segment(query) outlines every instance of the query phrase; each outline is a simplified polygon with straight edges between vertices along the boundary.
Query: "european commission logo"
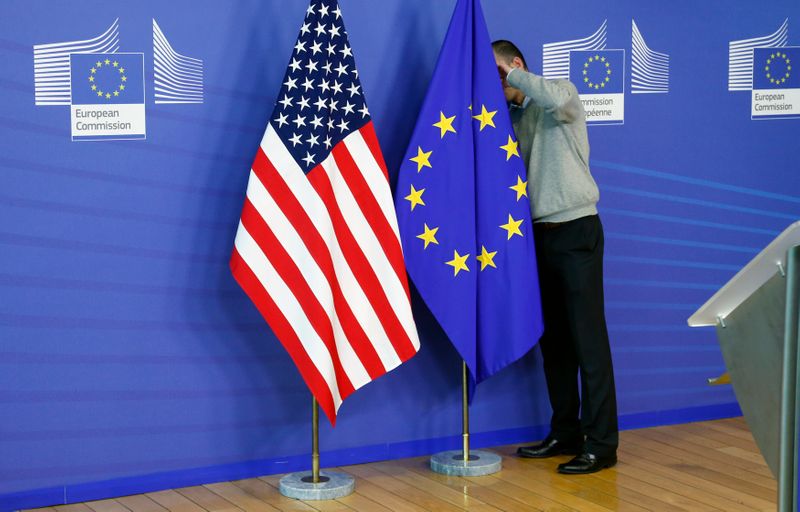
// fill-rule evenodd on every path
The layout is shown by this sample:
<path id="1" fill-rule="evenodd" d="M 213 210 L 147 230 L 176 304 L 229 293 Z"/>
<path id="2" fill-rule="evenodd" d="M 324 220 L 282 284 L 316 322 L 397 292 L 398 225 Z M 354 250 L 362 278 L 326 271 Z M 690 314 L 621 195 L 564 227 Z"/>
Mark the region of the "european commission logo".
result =
<path id="1" fill-rule="evenodd" d="M 98 140 L 141 140 L 146 138 L 144 53 L 120 52 L 119 18 L 100 35 L 91 39 L 33 45 L 35 105 L 40 106 L 53 106 L 70 105 L 71 134 L 73 141 Z M 152 24 L 153 58 L 153 88 L 150 96 L 155 104 L 203 104 L 204 73 L 202 60 L 183 55 L 175 51 L 154 18 Z"/>
<path id="2" fill-rule="evenodd" d="M 570 80 L 577 88 L 587 116 L 587 123 L 600 124 L 622 124 L 624 120 L 624 72 L 625 54 L 624 50 L 598 50 L 594 51 L 570 51 Z"/>
<path id="3" fill-rule="evenodd" d="M 101 140 L 144 139 L 146 135 L 145 126 L 144 61 L 142 53 L 113 53 L 79 54 L 70 54 L 71 122 L 73 140 Z"/>
<path id="4" fill-rule="evenodd" d="M 581 39 L 554 42 L 543 45 L 543 77 L 550 79 L 568 79 L 576 85 L 587 116 L 587 125 L 615 125 L 624 124 L 625 76 L 625 49 L 607 49 L 607 20 L 604 20 L 594 33 Z M 667 94 L 669 90 L 669 54 L 652 50 L 646 42 L 635 20 L 631 20 L 631 62 L 630 93 L 635 94 Z"/>
<path id="5" fill-rule="evenodd" d="M 751 119 L 757 120 L 800 118 L 800 75 L 796 66 L 800 59 L 800 48 L 788 46 L 789 19 L 787 17 L 776 31 L 768 35 L 729 42 L 728 91 L 749 91 L 751 95 Z"/>
<path id="6" fill-rule="evenodd" d="M 776 48 L 757 48 L 753 50 L 753 84 L 751 108 L 751 119 L 786 118 L 800 118 L 800 68 L 795 67 L 800 61 L 800 47 L 778 47 Z"/>

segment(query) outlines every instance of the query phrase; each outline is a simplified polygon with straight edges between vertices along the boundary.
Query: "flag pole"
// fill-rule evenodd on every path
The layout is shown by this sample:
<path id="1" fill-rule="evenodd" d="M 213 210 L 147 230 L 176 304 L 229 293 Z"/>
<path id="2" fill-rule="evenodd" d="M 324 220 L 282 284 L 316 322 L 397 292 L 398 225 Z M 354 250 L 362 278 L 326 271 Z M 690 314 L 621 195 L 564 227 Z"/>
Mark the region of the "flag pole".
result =
<path id="1" fill-rule="evenodd" d="M 465 463 L 469 461 L 470 446 L 469 435 L 469 413 L 468 380 L 468 369 L 466 361 L 462 361 L 462 404 L 463 426 L 462 432 L 463 446 L 463 460 Z"/>
<path id="2" fill-rule="evenodd" d="M 319 433 L 319 404 L 316 397 L 312 395 L 312 435 L 311 472 L 306 471 L 288 474 L 281 478 L 279 484 L 279 490 L 281 494 L 289 498 L 305 500 L 325 500 L 334 499 L 346 496 L 353 492 L 355 482 L 353 477 L 344 473 L 326 471 L 323 475 L 320 468 Z"/>
<path id="3" fill-rule="evenodd" d="M 462 443 L 462 449 L 446 451 L 435 454 L 429 459 L 430 466 L 433 471 L 441 474 L 459 476 L 480 476 L 492 474 L 502 470 L 502 458 L 497 454 L 482 450 L 470 451 L 469 400 L 469 370 L 466 360 L 462 360 Z"/>
<path id="4" fill-rule="evenodd" d="M 312 483 L 316 484 L 320 482 L 320 466 L 319 443 L 319 405 L 315 397 L 312 394 L 312 479 Z"/>

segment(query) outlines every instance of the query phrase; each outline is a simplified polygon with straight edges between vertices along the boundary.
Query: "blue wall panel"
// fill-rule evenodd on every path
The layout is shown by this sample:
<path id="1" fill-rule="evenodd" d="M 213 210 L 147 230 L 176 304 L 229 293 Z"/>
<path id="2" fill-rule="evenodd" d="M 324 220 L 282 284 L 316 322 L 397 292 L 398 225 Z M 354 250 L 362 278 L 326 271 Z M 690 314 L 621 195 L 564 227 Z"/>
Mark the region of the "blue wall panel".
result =
<path id="1" fill-rule="evenodd" d="M 310 397 L 286 354 L 226 269 L 250 164 L 270 112 L 308 2 L 304 0 L 70 2 L 11 0 L 0 6 L 0 509 L 49 504 L 301 468 L 307 463 Z M 792 28 L 800 21 L 800 7 L 795 1 L 754 2 L 546 2 L 484 0 L 491 36 L 517 41 L 535 72 L 542 70 L 542 44 L 588 37 L 607 19 L 607 48 L 626 50 L 626 77 L 630 75 L 631 22 L 634 18 L 650 48 L 671 56 L 668 94 L 631 94 L 627 78 L 625 125 L 590 127 L 591 167 L 601 189 L 601 213 L 606 230 L 606 295 L 623 427 L 635 427 L 737 414 L 731 389 L 707 387 L 705 379 L 725 371 L 712 329 L 689 330 L 684 320 L 783 228 L 800 216 L 800 181 L 796 159 L 799 120 L 750 121 L 750 92 L 728 92 L 728 42 L 771 34 L 789 18 L 789 45 L 800 44 Z M 323 462 L 331 465 L 430 452 L 456 446 L 460 425 L 459 360 L 428 312 L 415 301 L 422 351 L 413 360 L 347 399 L 336 428 L 322 424 Z M 340 0 L 368 102 L 392 177 L 397 175 L 455 0 Z M 70 142 L 69 106 L 37 106 L 34 101 L 33 45 L 92 38 L 119 19 L 120 51 L 145 53 L 147 141 Z M 515 442 L 544 436 L 549 412 L 538 349 L 478 389 L 471 416 L 479 445 Z M 204 103 L 176 105 L 153 103 L 153 18 L 177 52 L 204 60 Z"/>

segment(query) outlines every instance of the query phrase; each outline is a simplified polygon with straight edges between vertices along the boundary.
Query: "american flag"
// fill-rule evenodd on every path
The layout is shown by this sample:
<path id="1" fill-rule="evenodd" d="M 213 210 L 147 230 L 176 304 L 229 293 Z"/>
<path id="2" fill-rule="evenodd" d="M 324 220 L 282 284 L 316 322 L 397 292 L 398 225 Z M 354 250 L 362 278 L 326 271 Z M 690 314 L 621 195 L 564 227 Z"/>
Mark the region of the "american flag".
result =
<path id="1" fill-rule="evenodd" d="M 247 192 L 230 264 L 232 273 L 287 350 L 314 396 L 332 423 L 343 400 L 355 390 L 403 363 L 419 350 L 419 341 L 411 310 L 407 280 L 388 175 L 367 106 L 337 0 L 319 0 L 309 5 L 273 112 L 251 168 Z"/>

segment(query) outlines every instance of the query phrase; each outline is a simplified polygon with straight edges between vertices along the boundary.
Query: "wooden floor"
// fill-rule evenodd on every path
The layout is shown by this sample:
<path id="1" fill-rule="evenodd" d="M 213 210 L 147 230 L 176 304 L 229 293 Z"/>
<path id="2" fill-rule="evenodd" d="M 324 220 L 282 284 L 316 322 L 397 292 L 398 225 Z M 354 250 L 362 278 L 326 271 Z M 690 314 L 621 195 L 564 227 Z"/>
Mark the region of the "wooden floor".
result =
<path id="1" fill-rule="evenodd" d="M 165 491 L 101 501 L 39 509 L 48 512 L 173 512 L 358 511 L 420 512 L 425 511 L 693 511 L 774 511 L 776 507 L 776 482 L 757 449 L 744 421 L 738 418 L 724 420 L 622 432 L 618 463 L 615 468 L 584 476 L 561 476 L 554 468 L 568 457 L 542 460 L 519 459 L 513 456 L 516 446 L 501 447 L 495 451 L 504 454 L 503 470 L 496 475 L 474 478 L 445 477 L 427 469 L 427 457 L 337 468 L 356 476 L 356 492 L 346 498 L 324 502 L 301 502 L 282 497 L 277 490 L 279 475 Z"/>

